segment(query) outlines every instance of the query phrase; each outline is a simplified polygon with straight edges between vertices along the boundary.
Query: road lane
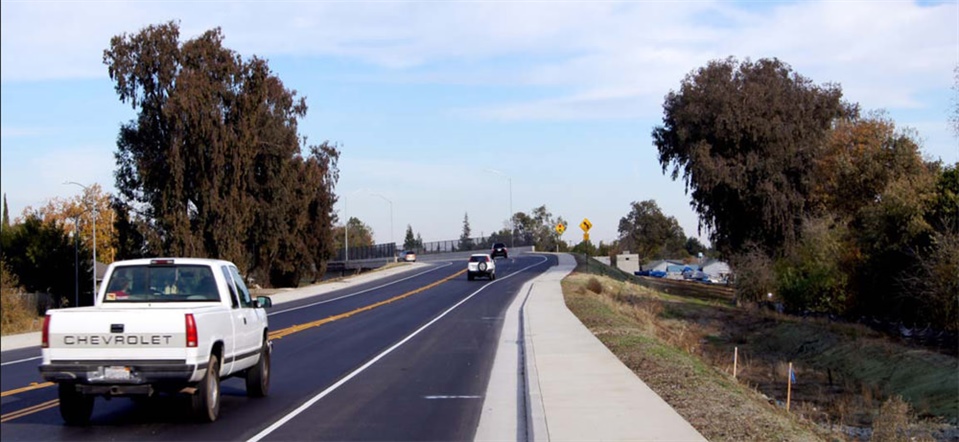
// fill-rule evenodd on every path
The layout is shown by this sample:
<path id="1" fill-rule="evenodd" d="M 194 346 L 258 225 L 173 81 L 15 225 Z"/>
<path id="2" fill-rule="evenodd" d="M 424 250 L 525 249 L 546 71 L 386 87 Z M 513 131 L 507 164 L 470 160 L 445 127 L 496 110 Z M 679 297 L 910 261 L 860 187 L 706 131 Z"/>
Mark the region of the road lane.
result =
<path id="1" fill-rule="evenodd" d="M 277 340 L 275 346 L 271 397 L 263 399 L 248 399 L 241 379 L 224 380 L 221 419 L 212 425 L 200 425 L 189 420 L 183 398 L 162 398 L 137 404 L 125 399 L 97 400 L 92 426 L 88 428 L 72 428 L 63 426 L 56 407 L 21 416 L 12 414 L 29 407 L 42 407 L 57 398 L 54 387 L 3 397 L 2 415 L 17 417 L 1 424 L 5 440 L 65 439 L 76 440 L 129 439 L 162 440 L 176 439 L 195 440 L 220 440 L 249 438 L 317 393 L 327 388 L 411 332 L 429 321 L 485 283 L 481 281 L 470 283 L 462 276 L 441 285 L 395 302 Z M 345 291 L 326 294 L 318 305 L 317 299 L 282 305 L 271 316 L 271 328 L 275 330 L 339 314 L 397 296 L 454 274 L 465 268 L 465 262 L 460 262 L 410 277 L 394 277 L 395 284 L 384 286 L 384 281 Z M 3 366 L 3 379 L 17 372 L 36 378 L 36 361 Z M 544 258 L 532 256 L 501 262 L 497 283 L 510 271 L 519 270 L 518 263 L 533 263 Z M 499 328 L 500 319 L 478 319 L 474 321 L 461 321 L 460 328 Z M 485 373 L 466 372 L 460 378 L 476 380 L 488 375 L 488 366 Z M 456 399 L 439 397 L 476 395 L 428 394 L 438 403 Z M 471 409 L 462 409 L 466 416 L 450 422 L 472 422 Z M 358 436 L 389 439 L 391 432 L 377 436 L 360 432 Z M 446 434 L 461 435 L 468 425 L 459 424 L 461 429 Z M 508 298 L 515 294 L 515 288 L 503 292 Z M 477 385 L 486 386 L 481 382 L 468 389 L 475 393 Z M 482 349 L 487 352 L 491 363 L 492 349 Z M 465 368 L 482 365 L 469 362 Z M 429 413 L 415 419 L 432 418 Z M 502 317 L 500 312 L 485 318 Z M 482 342 L 472 337 L 468 342 Z M 505 290 L 508 280 L 500 284 Z M 336 408 L 349 408 L 342 404 Z"/>
<path id="2" fill-rule="evenodd" d="M 386 354 L 335 390 L 322 392 L 307 409 L 296 410 L 301 413 L 258 436 L 270 440 L 289 440 L 308 435 L 311 439 L 328 440 L 371 440 L 384 438 L 402 440 L 470 440 L 477 425 L 505 310 L 521 285 L 538 273 L 532 267 L 546 268 L 547 257 L 531 257 L 524 259 L 506 261 L 497 269 L 498 279 L 494 282 L 469 282 L 462 278 L 445 286 L 446 295 L 461 300 L 409 340 Z M 524 270 L 519 274 L 510 274 L 518 270 Z"/>

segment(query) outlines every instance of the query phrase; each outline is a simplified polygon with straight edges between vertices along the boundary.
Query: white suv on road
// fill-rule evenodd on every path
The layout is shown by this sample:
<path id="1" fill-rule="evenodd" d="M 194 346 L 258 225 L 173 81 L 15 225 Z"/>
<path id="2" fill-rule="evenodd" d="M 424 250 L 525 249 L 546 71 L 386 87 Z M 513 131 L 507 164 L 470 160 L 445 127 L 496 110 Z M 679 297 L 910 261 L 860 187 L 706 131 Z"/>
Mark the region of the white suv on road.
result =
<path id="1" fill-rule="evenodd" d="M 468 262 L 467 273 L 468 280 L 472 281 L 475 277 L 482 276 L 487 277 L 491 280 L 495 280 L 495 262 L 489 254 L 482 253 L 484 254 L 475 254 L 471 255 Z"/>

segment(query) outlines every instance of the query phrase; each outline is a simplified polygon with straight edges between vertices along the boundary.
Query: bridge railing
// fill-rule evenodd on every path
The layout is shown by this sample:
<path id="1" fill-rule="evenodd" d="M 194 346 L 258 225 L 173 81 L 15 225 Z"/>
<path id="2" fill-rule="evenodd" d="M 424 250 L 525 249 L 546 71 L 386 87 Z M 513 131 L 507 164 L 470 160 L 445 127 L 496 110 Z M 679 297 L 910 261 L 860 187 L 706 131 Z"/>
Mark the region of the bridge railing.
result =
<path id="1" fill-rule="evenodd" d="M 509 247 L 525 247 L 532 246 L 533 242 L 531 238 L 525 238 L 518 235 L 512 242 L 508 236 L 500 236 L 494 235 L 488 237 L 484 236 L 471 238 L 465 241 L 459 239 L 455 240 L 451 240 L 426 242 L 412 249 L 418 254 L 424 255 L 429 254 L 474 251 L 489 251 L 493 244 L 500 242 L 505 244 Z"/>

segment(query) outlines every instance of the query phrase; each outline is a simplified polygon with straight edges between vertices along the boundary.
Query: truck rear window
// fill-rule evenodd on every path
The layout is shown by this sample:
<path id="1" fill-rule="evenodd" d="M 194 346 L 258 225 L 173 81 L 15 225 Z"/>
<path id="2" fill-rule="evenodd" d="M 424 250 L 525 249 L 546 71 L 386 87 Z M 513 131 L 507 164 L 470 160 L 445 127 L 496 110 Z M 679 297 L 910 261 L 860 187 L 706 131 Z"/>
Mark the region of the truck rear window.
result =
<path id="1" fill-rule="evenodd" d="M 202 302 L 219 301 L 220 297 L 211 267 L 200 265 L 134 265 L 115 267 L 108 283 L 103 303 L 130 302 Z"/>

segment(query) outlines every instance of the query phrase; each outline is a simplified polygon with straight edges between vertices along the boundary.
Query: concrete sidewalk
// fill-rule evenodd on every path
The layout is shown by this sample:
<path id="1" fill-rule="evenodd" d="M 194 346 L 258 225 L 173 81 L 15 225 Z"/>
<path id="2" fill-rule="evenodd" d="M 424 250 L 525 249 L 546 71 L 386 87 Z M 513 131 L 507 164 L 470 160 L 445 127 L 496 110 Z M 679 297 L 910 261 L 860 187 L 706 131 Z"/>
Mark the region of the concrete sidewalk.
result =
<path id="1" fill-rule="evenodd" d="M 269 295 L 275 306 L 288 302 L 328 293 L 333 291 L 347 288 L 374 281 L 394 275 L 425 269 L 429 265 L 421 263 L 404 263 L 403 265 L 383 270 L 378 270 L 304 287 L 293 289 L 282 289 Z M 0 351 L 6 351 L 40 345 L 40 332 L 27 333 L 0 337 Z"/>
<path id="2" fill-rule="evenodd" d="M 575 268 L 575 260 L 570 254 L 558 254 L 560 264 L 524 285 L 506 315 L 480 423 L 476 435 L 476 440 L 650 440 L 668 441 L 706 440 L 700 434 L 601 343 L 566 307 L 559 282 Z"/>

